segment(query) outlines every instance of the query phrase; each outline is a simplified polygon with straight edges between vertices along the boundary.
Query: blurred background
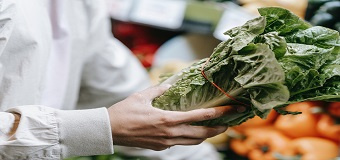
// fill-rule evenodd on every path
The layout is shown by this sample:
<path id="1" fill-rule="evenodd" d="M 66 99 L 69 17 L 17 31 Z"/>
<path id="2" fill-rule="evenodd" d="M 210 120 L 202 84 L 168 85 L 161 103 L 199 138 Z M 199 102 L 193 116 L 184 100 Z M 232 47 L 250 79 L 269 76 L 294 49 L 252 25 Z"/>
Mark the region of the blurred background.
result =
<path id="1" fill-rule="evenodd" d="M 160 74 L 174 73 L 189 65 L 196 60 L 209 56 L 218 43 L 228 38 L 222 34 L 225 30 L 244 24 L 248 20 L 258 16 L 257 7 L 279 6 L 287 9 L 314 25 L 324 26 L 340 31 L 340 1 L 336 0 L 108 0 L 108 6 L 112 21 L 112 33 L 130 49 L 148 71 L 154 84 L 158 83 Z M 326 159 L 332 160 L 339 159 L 340 127 L 339 121 L 340 117 L 340 102 L 329 103 L 323 102 L 303 102 L 288 106 L 288 110 L 304 112 L 300 115 L 292 116 L 281 116 L 273 111 L 265 121 L 257 117 L 250 120 L 240 126 L 229 128 L 227 132 L 216 137 L 211 138 L 206 141 L 211 143 L 220 154 L 222 159 L 229 160 L 270 160 L 274 159 L 287 160 L 299 160 L 309 156 L 314 157 L 322 156 Z M 147 160 L 147 157 L 137 156 L 130 156 L 117 152 L 113 155 L 73 158 L 79 160 L 119 160 L 132 159 Z"/>

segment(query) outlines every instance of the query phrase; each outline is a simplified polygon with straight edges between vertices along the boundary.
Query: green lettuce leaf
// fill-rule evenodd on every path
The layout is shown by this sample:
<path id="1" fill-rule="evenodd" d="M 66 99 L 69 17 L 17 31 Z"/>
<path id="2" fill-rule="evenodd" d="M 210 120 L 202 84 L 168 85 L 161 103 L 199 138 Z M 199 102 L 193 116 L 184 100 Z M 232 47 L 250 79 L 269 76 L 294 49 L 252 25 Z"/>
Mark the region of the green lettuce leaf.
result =
<path id="1" fill-rule="evenodd" d="M 329 48 L 340 47 L 339 35 L 338 31 L 319 26 L 314 26 L 316 27 L 312 27 L 305 30 L 301 30 L 291 35 L 285 37 L 288 43 L 298 43 L 303 44 L 314 45 L 321 48 Z M 339 52 L 339 49 L 337 49 L 337 52 Z"/>
<path id="2" fill-rule="evenodd" d="M 186 111 L 201 108 L 206 108 L 224 105 L 247 105 L 247 110 L 242 113 L 236 113 L 212 120 L 195 123 L 197 125 L 226 125 L 230 126 L 237 125 L 256 115 L 265 118 L 271 109 L 275 109 L 281 114 L 298 114 L 298 112 L 287 112 L 282 107 L 292 103 L 310 100 L 340 101 L 340 61 L 339 32 L 322 27 L 313 27 L 289 11 L 281 8 L 273 7 L 259 9 L 261 16 L 247 22 L 242 26 L 236 27 L 225 32 L 230 38 L 217 46 L 210 57 L 199 61 L 166 79 L 161 83 L 172 85 L 167 91 L 153 100 L 152 106 L 167 110 Z M 213 82 L 237 100 L 231 99 L 215 87 L 211 83 Z M 201 74 L 203 68 L 206 78 Z"/>
<path id="3" fill-rule="evenodd" d="M 281 35 L 286 35 L 293 32 L 300 30 L 304 30 L 312 26 L 288 10 L 282 8 L 274 7 L 267 7 L 265 8 L 259 8 L 258 10 L 261 16 L 267 17 L 266 18 L 267 22 L 266 27 L 264 33 L 274 32 L 278 32 L 280 36 Z"/>
<path id="4" fill-rule="evenodd" d="M 289 97 L 289 92 L 286 86 L 283 85 L 284 79 L 284 73 L 275 57 L 274 53 L 269 49 L 268 45 L 262 44 L 250 44 L 236 54 L 233 54 L 216 65 L 222 65 L 213 76 L 213 81 L 222 88 L 238 100 L 250 105 L 260 111 L 264 115 L 274 106 L 285 103 Z M 163 109 L 170 110 L 190 110 L 200 108 L 206 108 L 228 104 L 238 104 L 227 97 L 202 76 L 201 71 L 202 65 L 206 62 L 206 58 L 172 76 L 178 79 L 172 83 L 166 80 L 164 83 L 173 85 L 164 94 L 154 99 L 153 106 Z M 200 123 L 202 125 L 236 125 L 255 115 L 255 112 L 249 110 L 247 112 Z M 209 72 L 213 72 L 211 67 Z M 172 78 L 171 76 L 168 80 Z"/>
<path id="5" fill-rule="evenodd" d="M 278 59 L 284 56 L 285 55 L 287 46 L 285 38 L 278 35 L 278 32 L 268 32 L 270 33 L 265 33 L 267 34 L 257 36 L 255 40 L 253 41 L 256 43 L 263 43 L 267 44 L 274 53 L 276 58 Z"/>

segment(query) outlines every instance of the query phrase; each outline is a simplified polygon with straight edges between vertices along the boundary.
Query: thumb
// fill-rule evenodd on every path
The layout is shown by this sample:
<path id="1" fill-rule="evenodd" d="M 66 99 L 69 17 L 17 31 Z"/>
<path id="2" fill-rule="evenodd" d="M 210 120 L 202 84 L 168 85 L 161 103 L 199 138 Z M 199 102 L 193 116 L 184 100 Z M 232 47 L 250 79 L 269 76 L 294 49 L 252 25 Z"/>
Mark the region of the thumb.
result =
<path id="1" fill-rule="evenodd" d="M 201 121 L 213 119 L 226 115 L 229 115 L 238 113 L 242 113 L 246 111 L 246 108 L 243 106 L 218 106 L 218 107 L 202 109 L 198 109 L 184 112 L 176 111 L 168 111 L 168 114 L 172 114 L 171 118 L 172 116 L 175 120 L 176 118 L 176 123 L 188 123 Z"/>
<path id="2" fill-rule="evenodd" d="M 168 84 L 166 84 L 164 85 L 154 86 L 146 89 L 140 92 L 140 94 L 141 94 L 146 98 L 150 100 L 152 100 L 157 97 L 161 95 L 172 86 Z"/>

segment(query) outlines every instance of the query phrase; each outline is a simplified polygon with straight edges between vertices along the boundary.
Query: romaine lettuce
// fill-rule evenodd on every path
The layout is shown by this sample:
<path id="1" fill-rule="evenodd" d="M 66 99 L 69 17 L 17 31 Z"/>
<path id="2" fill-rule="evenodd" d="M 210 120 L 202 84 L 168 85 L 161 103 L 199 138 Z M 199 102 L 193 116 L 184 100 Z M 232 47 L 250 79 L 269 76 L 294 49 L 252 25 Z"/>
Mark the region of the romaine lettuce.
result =
<path id="1" fill-rule="evenodd" d="M 163 94 L 153 100 L 152 105 L 156 107 L 167 110 L 175 110 L 184 111 L 202 108 L 207 108 L 222 105 L 243 105 L 248 106 L 246 112 L 233 114 L 216 119 L 197 123 L 199 125 L 227 125 L 231 126 L 240 124 L 248 119 L 257 115 L 264 118 L 269 112 L 273 108 L 283 114 L 289 113 L 280 109 L 281 107 L 291 103 L 309 100 L 340 101 L 340 53 L 339 32 L 322 27 L 312 27 L 307 23 L 289 11 L 281 8 L 273 7 L 259 9 L 261 16 L 247 22 L 243 25 L 224 32 L 231 37 L 217 46 L 210 57 L 199 61 L 166 79 L 161 84 L 171 84 L 171 87 Z M 213 86 L 211 82 L 216 84 L 230 95 L 230 98 Z M 206 78 L 201 73 L 203 67 Z"/>

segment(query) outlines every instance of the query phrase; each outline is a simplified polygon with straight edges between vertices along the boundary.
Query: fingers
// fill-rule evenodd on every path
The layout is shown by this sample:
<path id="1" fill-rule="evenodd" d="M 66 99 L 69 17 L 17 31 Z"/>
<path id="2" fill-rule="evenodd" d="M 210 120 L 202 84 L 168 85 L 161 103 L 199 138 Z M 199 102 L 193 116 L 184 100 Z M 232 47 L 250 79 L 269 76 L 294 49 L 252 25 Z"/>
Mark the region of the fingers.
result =
<path id="1" fill-rule="evenodd" d="M 175 145 L 195 145 L 199 144 L 207 138 L 212 137 L 219 134 L 224 132 L 228 128 L 223 126 L 217 127 L 192 126 L 183 124 L 179 127 L 168 128 L 164 130 L 163 134 L 158 134 L 152 133 L 134 136 L 124 137 L 117 136 L 113 136 L 113 141 L 117 144 L 127 146 L 136 146 L 156 150 L 163 150 Z M 120 139 L 124 139 L 124 141 L 120 141 Z"/>
<path id="2" fill-rule="evenodd" d="M 167 90 L 169 89 L 171 85 L 165 84 L 167 85 L 154 86 L 144 90 L 138 93 L 144 96 L 142 97 L 144 97 L 149 100 L 151 100 L 161 95 Z"/>
<path id="3" fill-rule="evenodd" d="M 166 137 L 183 137 L 197 139 L 203 139 L 215 136 L 222 133 L 226 131 L 228 127 L 224 126 L 209 127 L 203 126 L 194 126 L 186 124 L 182 124 L 182 125 L 171 128 L 167 130 L 163 136 Z"/>
<path id="4" fill-rule="evenodd" d="M 226 126 L 210 127 L 200 126 L 196 126 L 188 125 L 186 130 L 182 131 L 182 135 L 183 137 L 196 138 L 208 138 L 213 137 L 222 133 L 226 131 L 229 128 Z"/>
<path id="5" fill-rule="evenodd" d="M 171 111 L 166 111 L 171 115 L 173 122 L 174 123 L 188 123 L 201 121 L 213 119 L 220 117 L 224 115 L 239 113 L 241 113 L 245 111 L 246 110 L 244 106 L 221 106 L 217 107 L 204 109 L 199 109 L 185 112 Z"/>
<path id="6" fill-rule="evenodd" d="M 128 139 L 122 143 L 119 144 L 125 146 L 138 147 L 145 148 L 159 151 L 162 150 L 163 150 L 175 145 L 196 145 L 202 143 L 205 139 L 206 138 L 200 139 L 191 138 L 177 137 L 172 138 L 160 137 L 156 137 L 147 136 L 143 137 L 128 137 L 130 138 L 124 137 L 124 139 Z"/>
<path id="7" fill-rule="evenodd" d="M 172 139 L 163 138 L 161 139 L 161 143 L 165 146 L 170 147 L 176 145 L 196 145 L 202 143 L 205 139 L 206 138 L 202 139 L 188 138 L 179 137 L 177 138 L 170 138 Z"/>

